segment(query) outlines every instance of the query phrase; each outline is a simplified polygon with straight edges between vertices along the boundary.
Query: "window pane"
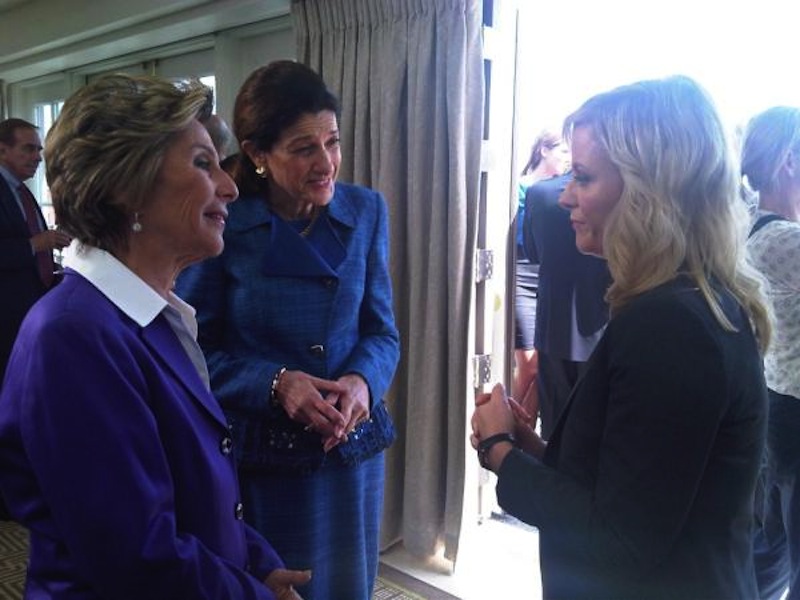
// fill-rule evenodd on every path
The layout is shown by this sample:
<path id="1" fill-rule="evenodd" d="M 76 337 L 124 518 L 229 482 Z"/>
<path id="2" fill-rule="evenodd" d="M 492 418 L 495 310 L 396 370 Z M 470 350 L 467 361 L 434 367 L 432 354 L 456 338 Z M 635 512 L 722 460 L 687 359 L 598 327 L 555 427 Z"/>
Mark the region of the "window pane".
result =
<path id="1" fill-rule="evenodd" d="M 55 220 L 49 188 L 47 186 L 45 174 L 45 165 L 42 163 L 31 181 L 31 187 L 41 206 L 47 225 L 51 227 L 55 225 Z M 57 102 L 38 104 L 35 107 L 35 123 L 39 128 L 39 132 L 44 143 L 47 133 L 57 117 L 64 103 L 63 101 L 55 101 Z"/>

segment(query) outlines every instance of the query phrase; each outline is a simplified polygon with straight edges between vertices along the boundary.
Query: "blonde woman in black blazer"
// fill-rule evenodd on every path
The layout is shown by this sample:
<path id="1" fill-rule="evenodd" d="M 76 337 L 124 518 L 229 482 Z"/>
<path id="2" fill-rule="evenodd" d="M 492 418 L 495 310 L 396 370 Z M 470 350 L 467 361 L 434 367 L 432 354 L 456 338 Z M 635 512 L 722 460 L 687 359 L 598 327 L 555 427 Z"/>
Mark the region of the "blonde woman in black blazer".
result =
<path id="1" fill-rule="evenodd" d="M 607 259 L 613 282 L 607 294 L 612 317 L 547 444 L 525 425 L 518 406 L 506 399 L 501 386 L 479 400 L 473 419 L 473 442 L 484 465 L 499 474 L 498 497 L 502 508 L 539 528 L 544 598 L 558 599 L 751 599 L 757 597 L 751 549 L 753 493 L 765 440 L 766 396 L 760 352 L 769 340 L 769 326 L 758 280 L 742 259 L 747 217 L 738 195 L 738 178 L 722 125 L 708 97 L 696 83 L 684 76 L 631 84 L 591 98 L 565 122 L 573 153 L 573 178 L 560 201 L 570 212 L 579 251 Z"/>

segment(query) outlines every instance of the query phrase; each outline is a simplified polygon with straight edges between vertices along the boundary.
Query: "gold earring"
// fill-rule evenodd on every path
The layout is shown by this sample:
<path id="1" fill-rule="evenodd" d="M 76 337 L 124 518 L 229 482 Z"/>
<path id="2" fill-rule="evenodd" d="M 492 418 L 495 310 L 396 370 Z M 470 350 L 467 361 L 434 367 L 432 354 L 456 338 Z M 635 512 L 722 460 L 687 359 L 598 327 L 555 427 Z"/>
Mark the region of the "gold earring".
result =
<path id="1" fill-rule="evenodd" d="M 256 174 L 260 177 L 263 178 L 267 178 L 268 174 L 268 172 L 265 166 L 261 165 L 255 169 Z"/>

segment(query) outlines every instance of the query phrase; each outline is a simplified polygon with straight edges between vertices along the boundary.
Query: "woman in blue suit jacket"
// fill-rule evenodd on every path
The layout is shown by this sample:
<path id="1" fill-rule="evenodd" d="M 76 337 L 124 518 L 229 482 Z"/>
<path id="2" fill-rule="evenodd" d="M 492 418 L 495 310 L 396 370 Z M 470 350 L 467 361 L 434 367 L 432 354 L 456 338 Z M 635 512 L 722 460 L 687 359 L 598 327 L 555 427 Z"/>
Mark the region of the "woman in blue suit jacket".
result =
<path id="1" fill-rule="evenodd" d="M 748 220 L 739 192 L 738 173 L 720 120 L 706 94 L 689 78 L 676 77 L 633 84 L 591 98 L 566 121 L 571 137 L 573 178 L 559 200 L 569 211 L 580 252 L 606 257 L 613 281 L 607 295 L 612 317 L 547 444 L 525 425 L 518 407 L 506 400 L 499 385 L 490 398 L 482 397 L 473 417 L 473 443 L 483 464 L 498 474 L 498 500 L 506 510 L 539 528 L 544 599 L 639 600 L 643 599 L 722 600 L 757 598 L 752 549 L 754 489 L 765 442 L 766 394 L 759 350 L 769 342 L 769 320 L 756 273 L 746 264 L 743 246 Z"/>
<path id="2" fill-rule="evenodd" d="M 199 340 L 208 360 L 212 386 L 231 422 L 246 506 L 245 519 L 268 537 L 291 568 L 312 568 L 313 580 L 299 591 L 314 600 L 370 600 L 377 570 L 378 536 L 383 490 L 383 450 L 394 438 L 394 428 L 382 399 L 392 379 L 399 353 L 398 334 L 394 324 L 388 261 L 387 211 L 383 198 L 372 190 L 335 182 L 340 160 L 336 101 L 317 74 L 299 63 L 280 61 L 254 71 L 241 88 L 235 104 L 234 129 L 242 149 L 235 177 L 243 197 L 230 211 L 223 255 L 187 270 L 177 283 L 177 292 L 198 309 Z"/>
<path id="3" fill-rule="evenodd" d="M 192 330 L 197 331 L 192 309 L 169 291 L 176 276 L 187 263 L 221 253 L 225 214 L 238 193 L 232 180 L 218 167 L 218 157 L 199 117 L 209 112 L 208 90 L 197 82 L 178 86 L 157 79 L 110 76 L 81 89 L 66 102 L 47 139 L 47 173 L 58 221 L 76 240 L 69 250 L 64 281 L 30 309 L 13 350 L 0 402 L 0 485 L 12 515 L 30 531 L 30 551 L 25 598 L 80 599 L 298 600 L 291 584 L 306 582 L 309 574 L 288 572 L 271 546 L 245 522 L 227 421 L 209 388 L 207 370 Z"/>

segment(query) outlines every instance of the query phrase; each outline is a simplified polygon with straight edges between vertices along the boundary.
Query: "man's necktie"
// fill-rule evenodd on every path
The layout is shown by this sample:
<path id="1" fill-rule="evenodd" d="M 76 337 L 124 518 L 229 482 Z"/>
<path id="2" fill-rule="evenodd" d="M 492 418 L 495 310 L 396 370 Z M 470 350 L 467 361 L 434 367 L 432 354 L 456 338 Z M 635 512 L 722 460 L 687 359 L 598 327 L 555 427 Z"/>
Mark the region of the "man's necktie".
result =
<path id="1" fill-rule="evenodd" d="M 31 237 L 41 232 L 45 229 L 40 225 L 36 208 L 36 201 L 29 189 L 24 184 L 20 184 L 18 191 L 23 206 L 25 217 Z M 45 250 L 36 253 L 37 264 L 40 278 L 45 287 L 49 289 L 52 285 L 54 276 L 54 267 L 55 267 L 51 250 Z"/>

